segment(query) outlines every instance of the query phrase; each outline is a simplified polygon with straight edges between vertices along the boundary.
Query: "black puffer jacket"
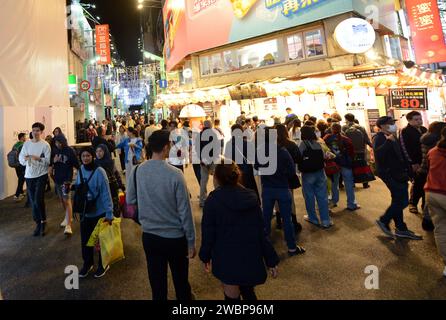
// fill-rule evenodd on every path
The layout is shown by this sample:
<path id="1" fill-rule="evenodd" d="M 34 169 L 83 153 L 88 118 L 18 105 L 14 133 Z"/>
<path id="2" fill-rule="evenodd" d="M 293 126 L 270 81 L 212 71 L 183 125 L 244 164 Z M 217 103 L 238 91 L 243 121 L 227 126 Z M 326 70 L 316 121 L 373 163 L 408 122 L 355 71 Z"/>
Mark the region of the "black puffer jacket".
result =
<path id="1" fill-rule="evenodd" d="M 421 137 L 420 142 L 421 140 L 422 160 L 421 167 L 418 172 L 420 174 L 427 174 L 428 172 L 428 162 L 427 155 L 430 150 L 436 146 L 440 139 L 440 136 L 434 133 L 432 133 L 428 132 Z"/>
<path id="2" fill-rule="evenodd" d="M 264 283 L 267 278 L 266 267 L 274 267 L 279 263 L 279 259 L 272 245 L 265 232 L 262 211 L 259 204 L 257 196 L 254 191 L 239 186 L 237 187 L 221 187 L 211 192 L 205 204 L 202 223 L 202 243 L 199 255 L 200 259 L 206 263 L 212 260 L 212 271 L 215 277 L 227 285 L 256 286 Z"/>

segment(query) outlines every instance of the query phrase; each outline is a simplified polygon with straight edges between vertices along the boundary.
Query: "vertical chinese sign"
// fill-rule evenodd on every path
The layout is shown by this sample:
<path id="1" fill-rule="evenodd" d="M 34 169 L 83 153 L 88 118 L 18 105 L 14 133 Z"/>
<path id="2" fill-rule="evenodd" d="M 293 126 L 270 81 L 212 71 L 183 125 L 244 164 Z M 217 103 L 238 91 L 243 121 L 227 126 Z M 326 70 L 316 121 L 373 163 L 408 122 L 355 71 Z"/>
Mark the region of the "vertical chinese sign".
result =
<path id="1" fill-rule="evenodd" d="M 109 29 L 109 25 L 96 25 L 96 53 L 99 57 L 98 65 L 99 64 L 104 65 L 111 64 L 111 55 L 110 44 Z"/>
<path id="2" fill-rule="evenodd" d="M 407 14 L 408 12 L 410 26 L 412 31 L 412 37 L 416 58 L 416 62 L 419 64 L 428 64 L 446 61 L 446 51 L 445 36 L 443 32 L 437 0 L 406 0 Z"/>

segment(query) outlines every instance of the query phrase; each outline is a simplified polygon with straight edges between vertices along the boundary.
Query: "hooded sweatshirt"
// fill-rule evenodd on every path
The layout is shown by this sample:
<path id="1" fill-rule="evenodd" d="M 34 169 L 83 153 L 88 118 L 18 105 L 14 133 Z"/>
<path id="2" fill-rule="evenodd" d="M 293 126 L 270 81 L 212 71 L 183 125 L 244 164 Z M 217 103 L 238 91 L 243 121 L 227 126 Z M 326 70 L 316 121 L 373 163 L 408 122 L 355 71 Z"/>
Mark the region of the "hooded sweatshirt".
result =
<path id="1" fill-rule="evenodd" d="M 204 207 L 202 225 L 202 244 L 199 255 L 200 259 L 205 263 L 212 260 L 212 271 L 215 277 L 226 284 L 235 285 L 253 286 L 264 283 L 267 277 L 265 265 L 269 267 L 274 267 L 279 263 L 279 259 L 271 243 L 266 236 L 264 229 L 263 215 L 255 192 L 240 186 L 233 187 L 229 186 L 218 188 L 210 193 Z"/>
<path id="2" fill-rule="evenodd" d="M 73 178 L 73 168 L 79 168 L 79 162 L 73 149 L 67 146 L 67 140 L 64 135 L 59 135 L 55 137 L 55 141 L 59 141 L 64 146 L 60 149 L 55 147 L 52 154 L 51 159 L 50 166 L 54 168 L 55 183 L 60 185 L 66 182 L 72 182 Z"/>
<path id="3" fill-rule="evenodd" d="M 430 192 L 446 195 L 446 148 L 440 148 L 437 146 L 429 151 L 427 157 L 428 164 L 429 170 L 428 175 L 427 182 L 425 186 L 425 191 Z"/>

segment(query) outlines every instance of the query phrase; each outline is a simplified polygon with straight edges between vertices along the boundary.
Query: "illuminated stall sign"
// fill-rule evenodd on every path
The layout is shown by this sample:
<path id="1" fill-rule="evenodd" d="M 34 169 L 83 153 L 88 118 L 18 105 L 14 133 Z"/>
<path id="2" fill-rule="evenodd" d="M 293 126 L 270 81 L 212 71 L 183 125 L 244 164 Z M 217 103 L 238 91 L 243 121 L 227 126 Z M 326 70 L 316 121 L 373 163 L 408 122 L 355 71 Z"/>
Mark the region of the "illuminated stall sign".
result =
<path id="1" fill-rule="evenodd" d="M 427 88 L 403 88 L 401 89 L 390 89 L 390 97 L 391 107 L 396 109 L 409 110 L 407 109 L 414 110 L 428 110 L 427 92 Z"/>
<path id="2" fill-rule="evenodd" d="M 391 67 L 385 67 L 387 68 L 382 68 L 370 70 L 354 72 L 350 73 L 345 73 L 345 76 L 346 80 L 365 79 L 363 78 L 377 77 L 387 75 L 397 74 L 395 68 Z"/>

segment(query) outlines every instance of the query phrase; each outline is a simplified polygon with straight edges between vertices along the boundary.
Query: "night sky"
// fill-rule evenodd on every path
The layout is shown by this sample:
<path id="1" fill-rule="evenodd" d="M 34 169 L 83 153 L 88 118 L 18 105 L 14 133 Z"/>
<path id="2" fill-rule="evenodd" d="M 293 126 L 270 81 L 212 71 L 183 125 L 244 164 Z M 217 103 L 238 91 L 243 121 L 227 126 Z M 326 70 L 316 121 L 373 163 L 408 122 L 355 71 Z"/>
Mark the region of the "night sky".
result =
<path id="1" fill-rule="evenodd" d="M 115 40 L 118 52 L 123 60 L 124 60 L 127 66 L 137 65 L 140 60 L 141 54 L 138 50 L 138 39 L 140 36 L 140 15 L 138 9 L 136 8 L 137 2 L 136 0 L 96 0 L 86 1 L 84 0 L 83 3 L 87 3 L 96 4 L 96 9 L 89 9 L 88 11 L 95 16 L 100 16 L 101 18 L 100 23 L 109 24 L 111 29 L 111 33 Z"/>

